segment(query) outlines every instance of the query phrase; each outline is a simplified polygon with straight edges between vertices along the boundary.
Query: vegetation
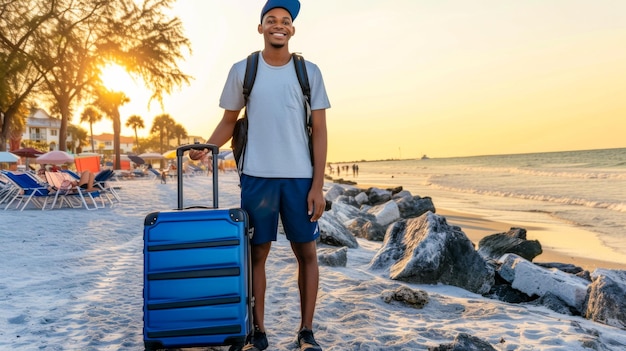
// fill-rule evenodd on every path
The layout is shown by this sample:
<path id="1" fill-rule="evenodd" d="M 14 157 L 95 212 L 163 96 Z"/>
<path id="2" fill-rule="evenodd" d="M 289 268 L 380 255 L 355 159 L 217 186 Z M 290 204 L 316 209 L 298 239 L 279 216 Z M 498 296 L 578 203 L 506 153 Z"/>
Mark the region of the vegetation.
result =
<path id="1" fill-rule="evenodd" d="M 85 108 L 81 114 L 80 118 L 80 122 L 87 122 L 90 127 L 90 137 L 91 151 L 95 153 L 95 148 L 93 136 L 93 124 L 101 120 L 103 115 L 94 107 L 90 105 Z"/>
<path id="2" fill-rule="evenodd" d="M 180 71 L 178 61 L 182 59 L 184 50 L 190 50 L 190 42 L 183 34 L 181 20 L 166 15 L 174 0 L 145 0 L 141 2 L 133 0 L 0 0 L 0 151 L 5 149 L 7 140 L 22 134 L 28 110 L 24 108 L 31 100 L 47 101 L 50 105 L 50 110 L 60 115 L 59 150 L 67 150 L 68 125 L 75 109 L 88 102 L 113 121 L 114 145 L 116 160 L 120 160 L 119 153 L 121 125 L 120 106 L 129 101 L 123 92 L 108 91 L 103 85 L 101 76 L 103 67 L 110 63 L 116 63 L 123 67 L 135 78 L 139 78 L 152 93 L 151 99 L 162 103 L 163 96 L 172 92 L 174 88 L 188 83 L 191 77 Z"/>
<path id="3" fill-rule="evenodd" d="M 78 154 L 83 151 L 82 147 L 88 145 L 89 145 L 87 138 L 88 136 L 87 131 L 81 127 L 76 125 L 68 125 L 68 136 L 71 136 L 72 141 L 67 143 L 68 148 L 74 153 Z M 93 144 L 93 137 L 92 139 L 92 146 Z"/>
<path id="4" fill-rule="evenodd" d="M 134 131 L 136 143 L 135 141 L 135 151 L 138 152 L 141 150 L 138 136 L 137 129 L 141 129 L 145 128 L 143 118 L 142 120 L 141 116 L 135 115 L 131 115 L 126 122 L 125 126 L 133 129 Z"/>

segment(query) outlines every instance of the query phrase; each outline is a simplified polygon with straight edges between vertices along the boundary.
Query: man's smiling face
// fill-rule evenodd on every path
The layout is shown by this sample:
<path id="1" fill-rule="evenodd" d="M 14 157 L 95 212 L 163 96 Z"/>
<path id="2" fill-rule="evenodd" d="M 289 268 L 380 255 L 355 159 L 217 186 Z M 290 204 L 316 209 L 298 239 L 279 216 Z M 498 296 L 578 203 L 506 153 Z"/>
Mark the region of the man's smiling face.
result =
<path id="1" fill-rule="evenodd" d="M 284 47 L 295 33 L 295 28 L 293 25 L 291 17 L 289 12 L 282 8 L 274 8 L 266 13 L 263 18 L 263 22 L 259 25 L 258 30 L 260 34 L 263 34 L 265 41 L 275 48 L 280 48 Z"/>

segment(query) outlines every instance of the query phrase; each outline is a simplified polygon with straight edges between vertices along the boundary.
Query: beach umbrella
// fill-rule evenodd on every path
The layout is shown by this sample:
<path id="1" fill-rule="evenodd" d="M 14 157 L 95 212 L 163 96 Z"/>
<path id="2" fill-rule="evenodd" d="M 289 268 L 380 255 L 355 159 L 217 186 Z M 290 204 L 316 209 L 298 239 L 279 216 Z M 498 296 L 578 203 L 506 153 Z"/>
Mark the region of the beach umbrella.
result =
<path id="1" fill-rule="evenodd" d="M 44 154 L 45 153 L 41 151 L 33 148 L 27 147 L 29 148 L 23 148 L 12 151 L 12 153 L 18 156 L 23 157 L 30 158 L 34 158 Z"/>
<path id="2" fill-rule="evenodd" d="M 37 157 L 43 154 L 44 154 L 44 152 L 37 149 L 30 147 L 26 147 L 28 148 L 23 148 L 12 151 L 12 153 L 21 157 L 25 157 L 25 165 L 28 169 L 29 165 L 29 159 Z"/>
<path id="3" fill-rule="evenodd" d="M 35 162 L 39 164 L 61 164 L 70 163 L 74 161 L 74 156 L 64 151 L 58 150 L 54 150 L 56 151 L 51 151 L 42 155 L 37 158 Z"/>
<path id="4" fill-rule="evenodd" d="M 163 154 L 162 156 L 166 159 L 175 159 L 177 157 L 176 154 L 176 150 L 174 149 L 175 150 L 170 150 L 164 153 Z"/>
<path id="5" fill-rule="evenodd" d="M 0 152 L 0 162 L 7 163 L 16 163 L 19 159 L 19 157 L 10 152 L 9 152 L 4 151 Z"/>
<path id="6" fill-rule="evenodd" d="M 127 155 L 130 161 L 134 162 L 136 164 L 140 165 L 145 164 L 145 160 L 142 158 L 136 155 Z"/>
<path id="7" fill-rule="evenodd" d="M 149 152 L 151 153 L 143 153 L 138 156 L 145 160 L 159 160 L 164 159 L 163 155 L 159 153 L 153 152 Z"/>

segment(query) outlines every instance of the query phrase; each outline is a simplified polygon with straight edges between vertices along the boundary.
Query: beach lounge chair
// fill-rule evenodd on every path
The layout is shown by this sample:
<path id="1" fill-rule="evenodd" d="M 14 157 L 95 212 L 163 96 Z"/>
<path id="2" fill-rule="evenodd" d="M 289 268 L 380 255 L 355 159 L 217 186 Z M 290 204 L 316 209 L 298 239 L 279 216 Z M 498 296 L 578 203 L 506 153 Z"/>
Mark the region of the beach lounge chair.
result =
<path id="1" fill-rule="evenodd" d="M 70 174 L 75 180 L 79 180 L 80 179 L 80 175 L 79 175 L 73 171 L 68 169 L 62 169 L 61 171 L 65 173 Z"/>
<path id="2" fill-rule="evenodd" d="M 93 186 L 101 190 L 102 196 L 103 194 L 112 206 L 115 200 L 121 203 L 121 199 L 117 192 L 113 187 L 108 184 L 108 181 L 115 177 L 115 172 L 110 169 L 106 169 L 101 171 L 96 174 L 94 178 L 94 182 Z M 61 171 L 70 175 L 76 180 L 80 180 L 80 175 L 70 170 L 63 170 Z"/>
<path id="3" fill-rule="evenodd" d="M 6 210 L 17 200 L 16 208 L 20 208 L 22 212 L 30 203 L 44 210 L 49 199 L 54 199 L 54 195 L 50 193 L 47 185 L 43 185 L 39 183 L 27 173 L 22 173 L 4 172 L 4 174 L 16 188 L 16 190 L 12 192 L 12 196 L 7 199 L 7 204 L 3 210 Z"/>
<path id="4" fill-rule="evenodd" d="M 19 191 L 18 188 L 3 174 L 7 171 L 0 171 L 0 204 L 4 203 L 15 194 L 15 192 Z"/>
<path id="5" fill-rule="evenodd" d="M 112 204 L 114 199 L 121 203 L 121 199 L 115 188 L 108 183 L 115 177 L 115 172 L 109 169 L 105 169 L 95 175 L 94 182 L 94 187 L 101 189 L 107 197 Z M 108 195 L 110 194 L 113 198 L 113 199 Z"/>
<path id="6" fill-rule="evenodd" d="M 84 207 L 88 210 L 93 210 L 105 207 L 104 199 L 102 197 L 99 191 L 88 191 L 78 186 L 72 184 L 77 181 L 73 176 L 65 172 L 52 172 L 46 171 L 45 174 L 46 178 L 51 185 L 58 189 L 54 197 L 51 208 L 54 208 L 60 197 L 59 207 L 61 207 L 63 203 L 65 203 L 74 208 Z M 87 198 L 92 205 L 90 208 Z M 95 200 L 99 199 L 100 204 Z"/>
<path id="7" fill-rule="evenodd" d="M 163 174 L 157 170 L 153 168 L 148 168 L 147 170 L 149 175 L 151 175 L 151 177 L 150 179 L 163 182 Z"/>

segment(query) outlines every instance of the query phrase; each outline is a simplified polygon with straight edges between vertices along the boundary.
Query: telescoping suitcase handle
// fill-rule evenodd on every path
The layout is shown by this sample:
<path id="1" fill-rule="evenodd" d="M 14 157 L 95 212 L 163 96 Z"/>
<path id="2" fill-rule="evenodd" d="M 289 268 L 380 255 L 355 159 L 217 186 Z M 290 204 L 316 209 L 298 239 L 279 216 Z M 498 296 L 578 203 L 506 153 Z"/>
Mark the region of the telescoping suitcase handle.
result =
<path id="1" fill-rule="evenodd" d="M 177 163 L 177 169 L 178 201 L 178 210 L 183 210 L 183 156 L 186 151 L 194 149 L 195 150 L 200 150 L 209 149 L 212 154 L 212 173 L 213 177 L 212 181 L 213 185 L 213 208 L 218 208 L 218 159 L 217 154 L 219 153 L 219 149 L 216 145 L 195 143 L 181 146 L 176 149 Z"/>

